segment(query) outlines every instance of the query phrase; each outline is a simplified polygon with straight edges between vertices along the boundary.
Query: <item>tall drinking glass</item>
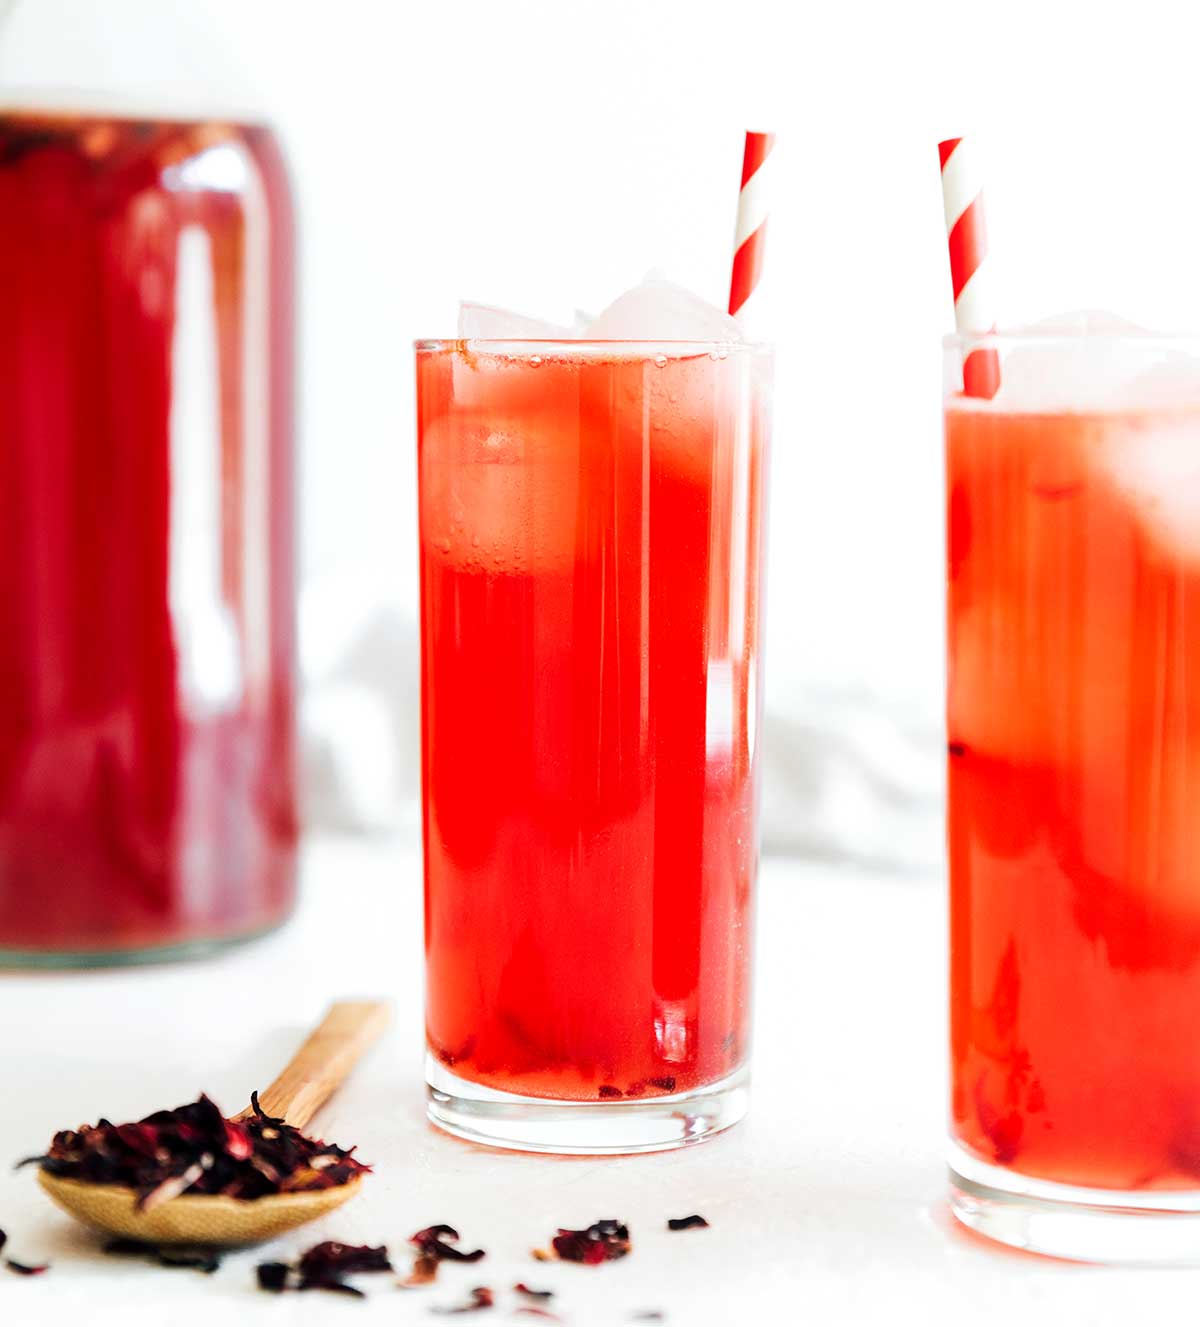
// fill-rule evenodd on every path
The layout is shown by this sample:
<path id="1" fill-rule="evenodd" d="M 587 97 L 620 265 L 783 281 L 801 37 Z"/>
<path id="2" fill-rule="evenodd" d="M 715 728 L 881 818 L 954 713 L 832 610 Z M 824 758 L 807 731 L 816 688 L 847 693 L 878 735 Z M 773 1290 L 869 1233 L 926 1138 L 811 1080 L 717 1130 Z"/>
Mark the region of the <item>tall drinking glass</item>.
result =
<path id="1" fill-rule="evenodd" d="M 1200 1259 L 1200 1061 L 1192 1041 L 1200 1013 L 1200 341 L 1181 338 L 1047 335 L 985 338 L 1001 355 L 1003 388 L 993 402 L 959 396 L 964 344 L 948 339 L 946 425 L 949 525 L 949 846 L 951 898 L 952 1204 L 965 1224 L 1011 1244 L 1070 1257 L 1148 1261 Z"/>
<path id="2" fill-rule="evenodd" d="M 470 1139 L 528 1150 L 590 1153 L 653 1150 L 693 1142 L 736 1122 L 746 1110 L 753 893 L 756 873 L 764 492 L 771 358 L 762 347 L 710 343 L 430 341 L 418 343 L 423 757 L 429 1114 L 442 1128 Z"/>

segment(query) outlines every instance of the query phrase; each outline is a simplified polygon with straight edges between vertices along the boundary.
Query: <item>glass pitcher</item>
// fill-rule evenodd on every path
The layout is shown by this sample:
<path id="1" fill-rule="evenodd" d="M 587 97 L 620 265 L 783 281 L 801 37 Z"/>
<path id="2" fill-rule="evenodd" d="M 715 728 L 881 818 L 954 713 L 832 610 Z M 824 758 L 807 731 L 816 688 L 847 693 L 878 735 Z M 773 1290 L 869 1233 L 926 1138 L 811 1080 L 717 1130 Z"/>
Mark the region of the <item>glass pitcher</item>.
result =
<path id="1" fill-rule="evenodd" d="M 83 7 L 51 0 L 0 2 L 0 501 L 0 965 L 111 963 L 192 953 L 268 930 L 286 917 L 294 899 L 296 838 L 293 433 L 293 226 L 286 166 L 273 132 L 253 116 L 198 112 L 209 87 L 229 85 L 218 60 L 206 60 L 197 19 L 154 5 Z"/>

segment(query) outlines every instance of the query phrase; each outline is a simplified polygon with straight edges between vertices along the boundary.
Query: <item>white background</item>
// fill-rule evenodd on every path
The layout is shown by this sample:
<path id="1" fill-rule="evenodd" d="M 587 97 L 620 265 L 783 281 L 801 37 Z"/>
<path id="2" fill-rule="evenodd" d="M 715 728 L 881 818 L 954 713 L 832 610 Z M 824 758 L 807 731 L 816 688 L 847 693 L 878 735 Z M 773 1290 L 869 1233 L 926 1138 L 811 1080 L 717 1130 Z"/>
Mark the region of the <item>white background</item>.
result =
<path id="1" fill-rule="evenodd" d="M 20 0 L 0 62 L 3 81 L 37 78 L 261 107 L 280 127 L 293 167 L 302 225 L 303 617 L 307 727 L 318 754 L 311 777 L 313 819 L 370 828 L 412 815 L 416 773 L 416 583 L 412 339 L 451 332 L 461 295 L 565 320 L 576 305 L 594 311 L 655 266 L 719 303 L 727 285 L 743 129 L 772 128 L 779 133 L 767 269 L 778 361 L 768 633 L 768 846 L 929 864 L 938 854 L 942 553 L 938 340 L 952 322 L 936 149 L 939 137 L 974 133 L 983 152 L 1000 318 L 1021 323 L 1066 308 L 1107 306 L 1150 326 L 1200 326 L 1200 173 L 1194 32 L 1187 5 L 951 2 L 799 4 L 761 0 L 459 0 L 455 3 L 265 0 Z"/>

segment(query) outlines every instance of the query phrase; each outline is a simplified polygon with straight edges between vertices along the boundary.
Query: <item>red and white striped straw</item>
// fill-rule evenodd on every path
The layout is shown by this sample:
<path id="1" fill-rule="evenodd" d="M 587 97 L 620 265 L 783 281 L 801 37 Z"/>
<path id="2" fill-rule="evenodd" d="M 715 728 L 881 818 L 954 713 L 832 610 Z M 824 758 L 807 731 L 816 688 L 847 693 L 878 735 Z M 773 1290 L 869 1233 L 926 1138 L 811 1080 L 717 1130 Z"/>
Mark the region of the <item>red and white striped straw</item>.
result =
<path id="1" fill-rule="evenodd" d="M 954 299 L 956 326 L 960 334 L 982 333 L 995 329 L 995 320 L 988 285 L 990 266 L 987 262 L 988 247 L 981 181 L 977 178 L 975 158 L 960 137 L 939 142 L 942 185 Z M 1000 361 L 996 349 L 983 348 L 969 351 L 963 363 L 964 395 L 986 399 L 994 397 L 1000 386 Z"/>
<path id="2" fill-rule="evenodd" d="M 759 283 L 765 251 L 769 177 L 768 162 L 774 143 L 774 133 L 747 132 L 746 136 L 735 237 L 731 284 L 728 309 L 731 316 L 741 314 Z"/>

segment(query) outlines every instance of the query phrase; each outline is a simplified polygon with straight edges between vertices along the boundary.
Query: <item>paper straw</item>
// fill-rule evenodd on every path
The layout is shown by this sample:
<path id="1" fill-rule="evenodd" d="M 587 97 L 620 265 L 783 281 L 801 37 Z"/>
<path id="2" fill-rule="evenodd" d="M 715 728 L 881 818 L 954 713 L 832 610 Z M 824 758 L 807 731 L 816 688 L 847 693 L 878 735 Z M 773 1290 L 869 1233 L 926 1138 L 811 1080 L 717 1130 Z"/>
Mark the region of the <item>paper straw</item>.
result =
<path id="1" fill-rule="evenodd" d="M 731 284 L 728 309 L 731 315 L 740 315 L 759 283 L 765 250 L 769 179 L 768 162 L 774 143 L 774 134 L 747 131 L 746 135 L 735 237 Z"/>
<path id="2" fill-rule="evenodd" d="M 972 153 L 960 137 L 939 143 L 944 206 L 953 289 L 956 326 L 961 335 L 984 333 L 995 329 L 995 318 L 988 288 L 990 270 L 982 189 Z M 1000 365 L 998 353 L 989 347 L 968 351 L 963 363 L 964 395 L 990 400 L 1000 388 Z"/>

